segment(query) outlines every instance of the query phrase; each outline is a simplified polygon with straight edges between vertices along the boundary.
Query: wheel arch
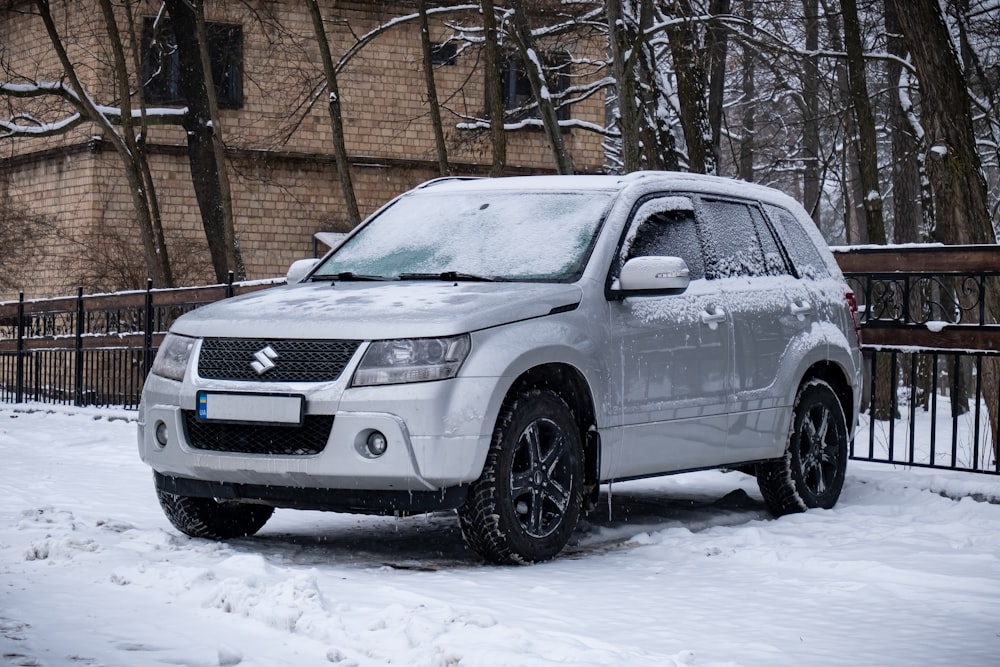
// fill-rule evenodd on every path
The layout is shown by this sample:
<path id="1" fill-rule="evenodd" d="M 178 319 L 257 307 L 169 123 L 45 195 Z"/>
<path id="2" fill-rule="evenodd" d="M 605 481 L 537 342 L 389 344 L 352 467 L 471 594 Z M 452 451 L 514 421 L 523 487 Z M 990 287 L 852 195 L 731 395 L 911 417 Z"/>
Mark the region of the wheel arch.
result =
<path id="1" fill-rule="evenodd" d="M 525 371 L 515 379 L 504 398 L 504 404 L 517 395 L 529 390 L 542 389 L 552 391 L 567 403 L 575 420 L 583 446 L 584 466 L 584 506 L 591 507 L 596 504 L 599 487 L 600 457 L 600 437 L 596 427 L 596 410 L 592 392 L 584 375 L 578 368 L 566 363 L 548 363 L 533 367 Z"/>
<path id="2" fill-rule="evenodd" d="M 821 361 L 814 364 L 807 369 L 797 389 L 797 394 L 810 380 L 821 380 L 827 383 L 833 390 L 841 404 L 845 419 L 849 429 L 849 433 L 853 433 L 853 426 L 856 422 L 857 417 L 856 410 L 856 403 L 852 384 L 845 371 L 840 365 L 830 361 Z"/>

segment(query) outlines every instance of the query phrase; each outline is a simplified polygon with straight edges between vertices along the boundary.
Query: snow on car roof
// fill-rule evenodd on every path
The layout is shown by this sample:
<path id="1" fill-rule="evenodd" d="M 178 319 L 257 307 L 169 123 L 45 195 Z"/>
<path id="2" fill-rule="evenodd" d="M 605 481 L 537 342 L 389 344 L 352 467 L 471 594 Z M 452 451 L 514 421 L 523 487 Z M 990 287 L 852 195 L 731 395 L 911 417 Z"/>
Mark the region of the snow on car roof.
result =
<path id="1" fill-rule="evenodd" d="M 622 175 L 536 175 L 492 178 L 477 178 L 447 177 L 426 182 L 417 190 L 432 189 L 436 192 L 479 190 L 519 190 L 564 191 L 622 190 L 633 185 L 644 190 L 678 189 L 712 193 L 718 195 L 755 199 L 787 206 L 799 205 L 794 199 L 771 187 L 723 177 L 685 172 L 653 171 L 637 171 Z"/>

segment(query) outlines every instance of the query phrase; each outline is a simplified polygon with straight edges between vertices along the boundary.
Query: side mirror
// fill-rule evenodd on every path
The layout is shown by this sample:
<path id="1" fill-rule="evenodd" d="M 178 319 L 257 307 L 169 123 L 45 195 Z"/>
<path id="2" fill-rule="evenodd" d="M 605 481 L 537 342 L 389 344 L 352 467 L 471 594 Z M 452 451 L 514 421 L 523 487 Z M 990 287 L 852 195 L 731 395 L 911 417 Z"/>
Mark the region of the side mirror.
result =
<path id="1" fill-rule="evenodd" d="M 641 292 L 680 293 L 687 289 L 690 283 L 689 270 L 684 260 L 678 257 L 647 256 L 629 259 L 622 268 L 618 288 L 621 292 Z"/>
<path id="2" fill-rule="evenodd" d="M 298 283 L 315 267 L 319 260 L 312 258 L 295 260 L 290 266 L 285 277 L 288 285 Z"/>

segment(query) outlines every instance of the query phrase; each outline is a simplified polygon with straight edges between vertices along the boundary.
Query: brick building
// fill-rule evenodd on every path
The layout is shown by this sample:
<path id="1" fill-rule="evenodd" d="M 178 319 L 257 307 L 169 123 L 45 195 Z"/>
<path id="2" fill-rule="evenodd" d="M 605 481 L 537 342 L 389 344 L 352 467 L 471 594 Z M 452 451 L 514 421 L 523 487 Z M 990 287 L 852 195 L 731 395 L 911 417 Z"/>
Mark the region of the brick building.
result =
<path id="1" fill-rule="evenodd" d="M 291 261 L 314 253 L 316 232 L 345 230 L 347 223 L 335 168 L 319 55 L 308 12 L 302 0 L 207 1 L 206 13 L 213 44 L 213 61 L 231 181 L 236 232 L 250 279 L 282 275 Z M 66 134 L 46 138 L 0 137 L 0 202 L 16 215 L 28 215 L 35 229 L 19 222 L 29 245 L 13 262 L 0 249 L 1 299 L 11 298 L 22 288 L 30 297 L 64 293 L 80 285 L 89 290 L 111 290 L 146 281 L 131 200 L 118 154 L 93 125 L 83 123 Z M 432 130 L 427 109 L 418 21 L 400 19 L 415 12 L 413 2 L 348 2 L 320 0 L 335 59 L 357 46 L 359 37 L 386 27 L 354 53 L 339 76 L 348 150 L 359 205 L 363 216 L 396 194 L 438 174 Z M 488 133 L 473 126 L 486 115 L 485 75 L 475 29 L 480 23 L 476 12 L 454 10 L 432 16 L 431 39 L 437 44 L 435 73 L 453 174 L 486 174 L 492 156 Z M 146 138 L 172 264 L 179 284 L 211 282 L 213 273 L 191 181 L 184 131 L 179 126 L 154 126 Z M 11 83 L 60 80 L 62 71 L 40 18 L 31 12 L 31 3 L 14 1 L 0 15 L 0 78 Z M 51 3 L 57 29 L 91 96 L 100 103 L 113 105 L 107 38 L 96 0 Z M 150 107 L 174 105 L 169 57 L 150 52 L 149 32 L 160 2 L 133 1 L 135 39 L 141 58 L 145 93 Z M 596 94 L 574 100 L 570 115 L 583 122 L 563 132 L 577 172 L 599 172 L 603 163 L 602 136 L 582 128 L 583 124 L 604 125 L 604 95 Z M 557 87 L 580 86 L 601 78 L 599 67 L 587 65 L 581 54 L 603 54 L 603 40 L 584 34 L 563 35 L 545 42 L 550 56 L 564 63 Z M 509 174 L 550 172 L 554 165 L 542 132 L 529 126 L 507 132 Z M 2 122 L 30 103 L 37 117 L 51 122 L 67 113 L 37 100 L 26 101 L 3 96 Z M 512 58 L 504 69 L 509 108 L 523 102 L 525 83 Z M 124 14 L 118 19 L 129 42 Z"/>

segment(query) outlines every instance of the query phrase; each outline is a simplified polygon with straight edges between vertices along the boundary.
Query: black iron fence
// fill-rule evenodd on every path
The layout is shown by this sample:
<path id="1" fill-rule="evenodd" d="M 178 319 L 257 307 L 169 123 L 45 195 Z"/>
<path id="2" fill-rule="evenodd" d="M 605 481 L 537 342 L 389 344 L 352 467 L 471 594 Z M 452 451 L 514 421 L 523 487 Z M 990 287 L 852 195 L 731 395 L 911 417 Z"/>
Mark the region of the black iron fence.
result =
<path id="1" fill-rule="evenodd" d="M 1000 329 L 991 313 L 1000 314 L 1000 246 L 852 248 L 836 255 L 857 297 L 866 367 L 864 413 L 851 453 L 852 458 L 911 466 L 934 467 L 999 474 L 997 418 L 1000 414 Z M 31 402 L 135 408 L 156 349 L 172 321 L 188 310 L 219 299 L 283 283 L 279 280 L 166 290 L 152 289 L 122 293 L 55 298 L 0 303 L 0 402 Z"/>
<path id="2" fill-rule="evenodd" d="M 145 290 L 108 294 L 84 295 L 80 289 L 75 297 L 24 300 L 23 293 L 17 302 L 0 302 L 0 402 L 33 402 L 77 405 L 137 407 L 143 383 L 163 334 L 177 317 L 199 306 L 231 296 L 279 284 L 282 280 L 175 289 L 153 289 L 150 283 Z"/>
<path id="3" fill-rule="evenodd" d="M 1000 314 L 1000 246 L 899 246 L 855 249 L 837 253 L 837 259 L 858 299 L 865 363 L 865 412 L 852 451 L 852 458 L 922 467 L 943 468 L 999 474 L 997 421 L 1000 410 L 1000 328 L 995 318 Z"/>

